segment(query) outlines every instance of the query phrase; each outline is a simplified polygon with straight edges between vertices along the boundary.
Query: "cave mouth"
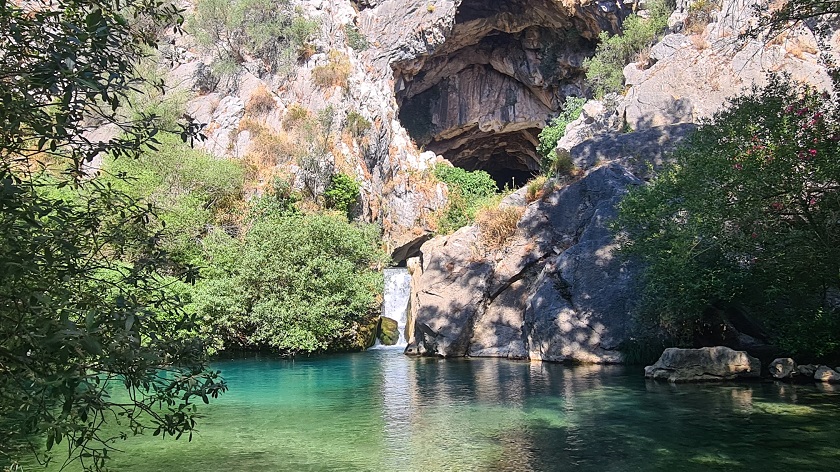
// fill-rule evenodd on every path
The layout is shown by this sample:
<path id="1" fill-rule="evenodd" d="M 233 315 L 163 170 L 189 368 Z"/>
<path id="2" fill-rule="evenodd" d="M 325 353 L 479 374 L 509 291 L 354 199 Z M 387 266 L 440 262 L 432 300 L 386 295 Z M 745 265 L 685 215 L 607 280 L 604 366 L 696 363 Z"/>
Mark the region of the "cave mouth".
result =
<path id="1" fill-rule="evenodd" d="M 541 158 L 537 152 L 539 131 L 558 113 L 567 96 L 583 96 L 585 92 L 583 61 L 594 54 L 599 27 L 594 27 L 584 14 L 578 17 L 554 0 L 511 0 L 504 2 L 484 0 L 464 0 L 458 8 L 452 33 L 440 47 L 430 55 L 395 64 L 395 93 L 399 107 L 399 119 L 417 145 L 444 157 L 454 165 L 471 171 L 482 170 L 490 174 L 500 188 L 519 188 L 540 172 Z"/>

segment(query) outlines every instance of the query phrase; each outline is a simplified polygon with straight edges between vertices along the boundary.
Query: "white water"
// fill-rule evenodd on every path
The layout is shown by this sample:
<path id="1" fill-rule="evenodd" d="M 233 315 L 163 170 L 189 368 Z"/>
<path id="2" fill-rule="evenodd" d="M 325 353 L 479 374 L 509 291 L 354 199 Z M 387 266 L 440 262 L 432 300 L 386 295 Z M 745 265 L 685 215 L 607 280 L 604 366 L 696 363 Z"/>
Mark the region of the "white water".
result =
<path id="1" fill-rule="evenodd" d="M 396 345 L 392 346 L 381 346 L 378 338 L 374 348 L 404 348 L 408 345 L 405 337 L 410 297 L 410 288 L 411 276 L 406 268 L 390 268 L 384 270 L 384 293 L 382 309 L 382 316 L 398 321 L 399 339 Z"/>

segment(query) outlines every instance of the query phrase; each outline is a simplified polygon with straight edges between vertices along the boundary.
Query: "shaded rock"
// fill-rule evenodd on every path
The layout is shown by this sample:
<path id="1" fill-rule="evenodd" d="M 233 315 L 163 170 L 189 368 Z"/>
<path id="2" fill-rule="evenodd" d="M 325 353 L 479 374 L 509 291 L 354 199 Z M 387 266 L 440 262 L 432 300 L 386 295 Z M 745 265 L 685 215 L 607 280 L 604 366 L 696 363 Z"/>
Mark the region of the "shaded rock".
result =
<path id="1" fill-rule="evenodd" d="M 840 373 L 834 370 L 827 366 L 821 365 L 816 370 L 814 376 L 814 380 L 823 382 L 836 383 L 840 383 Z"/>
<path id="2" fill-rule="evenodd" d="M 661 168 L 665 163 L 667 154 L 675 149 L 696 130 L 697 126 L 690 123 L 682 124 L 654 127 L 635 132 L 619 134 L 602 134 L 585 141 L 571 149 L 570 153 L 576 165 L 584 169 L 590 168 L 599 162 L 618 161 L 623 163 L 637 175 L 648 173 L 648 164 L 652 165 L 654 170 Z"/>
<path id="3" fill-rule="evenodd" d="M 797 365 L 796 371 L 798 375 L 807 378 L 813 378 L 817 370 L 817 366 L 810 364 L 805 365 Z"/>
<path id="4" fill-rule="evenodd" d="M 387 317 L 380 317 L 378 332 L 378 337 L 382 344 L 390 346 L 397 344 L 399 340 L 399 334 L 398 323 L 397 321 Z"/>
<path id="5" fill-rule="evenodd" d="M 449 357 L 464 355 L 524 358 L 538 360 L 612 363 L 622 360 L 617 346 L 631 333 L 632 319 L 628 314 L 637 297 L 633 282 L 637 267 L 614 256 L 615 240 L 607 225 L 615 215 L 615 207 L 629 187 L 641 183 L 620 165 L 608 165 L 595 170 L 580 180 L 529 205 L 520 221 L 517 234 L 502 248 L 485 253 L 477 227 L 466 227 L 446 238 L 436 238 L 422 246 L 422 271 L 414 273 L 413 301 L 416 312 L 414 336 L 409 343 L 408 353 Z"/>
<path id="6" fill-rule="evenodd" d="M 412 287 L 416 300 L 414 316 L 414 336 L 409 341 L 407 353 L 448 357 L 457 357 L 466 355 L 472 334 L 475 317 L 483 306 L 489 275 L 493 272 L 490 263 L 473 258 L 473 252 L 478 240 L 479 230 L 474 227 L 465 227 L 448 237 L 436 238 L 423 245 L 421 272 L 418 283 Z"/>
<path id="7" fill-rule="evenodd" d="M 777 379 L 787 379 L 791 377 L 796 370 L 796 362 L 791 358 L 778 358 L 771 362 L 768 369 L 772 376 Z"/>
<path id="8" fill-rule="evenodd" d="M 655 364 L 645 367 L 645 377 L 657 380 L 667 380 L 671 382 L 689 382 L 730 380 L 738 378 L 750 378 L 759 377 L 761 368 L 760 361 L 743 351 L 737 351 L 722 346 L 693 349 L 667 348 Z"/>

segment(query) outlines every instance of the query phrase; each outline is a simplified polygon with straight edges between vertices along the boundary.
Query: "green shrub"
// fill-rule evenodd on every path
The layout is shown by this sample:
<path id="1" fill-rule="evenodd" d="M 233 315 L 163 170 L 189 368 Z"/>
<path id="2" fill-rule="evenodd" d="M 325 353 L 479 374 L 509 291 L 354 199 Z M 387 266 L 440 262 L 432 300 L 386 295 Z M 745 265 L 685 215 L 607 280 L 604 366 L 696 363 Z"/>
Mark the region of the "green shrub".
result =
<path id="1" fill-rule="evenodd" d="M 676 163 L 649 184 L 636 189 L 621 203 L 618 227 L 627 238 L 623 250 L 645 263 L 643 316 L 665 328 L 675 339 L 690 340 L 704 320 L 703 313 L 711 305 L 737 305 L 752 313 L 778 344 L 796 354 L 818 357 L 840 355 L 840 316 L 833 298 L 838 289 L 840 266 L 840 189 L 840 127 L 837 98 L 773 77 L 768 86 L 732 101 L 731 108 L 716 115 L 713 122 L 702 126 L 682 149 L 675 154 Z"/>
<path id="2" fill-rule="evenodd" d="M 352 177 L 342 173 L 339 173 L 332 176 L 331 181 L 324 194 L 327 207 L 338 210 L 344 214 L 348 214 L 358 200 L 360 195 L 360 184 Z"/>
<path id="3" fill-rule="evenodd" d="M 213 223 L 224 214 L 231 212 L 241 200 L 244 180 L 244 168 L 239 161 L 215 158 L 203 152 L 191 148 L 173 136 L 164 134 L 156 151 L 148 150 L 139 159 L 107 159 L 105 163 L 103 181 L 133 197 L 151 203 L 157 210 L 152 227 L 161 230 L 161 245 L 170 255 L 173 260 L 183 265 L 201 265 L 199 241 Z M 118 178 L 125 175 L 126 179 Z"/>
<path id="4" fill-rule="evenodd" d="M 461 168 L 444 165 L 437 165 L 434 170 L 435 177 L 440 181 L 446 183 L 450 191 L 448 204 L 444 212 L 439 216 L 438 225 L 438 231 L 444 235 L 471 224 L 475 221 L 477 211 L 485 205 L 488 200 L 496 197 L 498 190 L 497 184 L 486 171 L 467 171 Z"/>
<path id="5" fill-rule="evenodd" d="M 216 233 L 205 247 L 210 267 L 204 271 L 205 278 L 197 286 L 194 304 L 208 326 L 221 337 L 225 345 L 264 346 L 289 354 L 322 351 L 350 345 L 358 349 L 357 332 L 362 325 L 368 325 L 376 318 L 383 284 L 380 268 L 387 258 L 380 248 L 379 229 L 373 225 L 362 226 L 352 225 L 344 217 L 280 213 L 262 217 L 253 223 L 242 241 Z"/>
<path id="6" fill-rule="evenodd" d="M 541 131 L 539 135 L 539 143 L 537 150 L 543 159 L 541 168 L 545 173 L 555 157 L 554 152 L 558 142 L 565 133 L 566 126 L 573 121 L 579 118 L 582 112 L 583 107 L 586 102 L 585 98 L 579 97 L 568 96 L 565 101 L 561 109 L 560 115 L 553 119 L 550 124 Z"/>
<path id="7" fill-rule="evenodd" d="M 365 50 L 369 47 L 369 43 L 365 37 L 358 29 L 355 25 L 349 24 L 345 26 L 345 32 L 347 39 L 348 45 L 353 49 L 360 52 Z"/>
<path id="8" fill-rule="evenodd" d="M 371 122 L 362 116 L 359 112 L 352 110 L 347 115 L 345 128 L 355 137 L 362 137 L 371 127 Z"/>
<path id="9" fill-rule="evenodd" d="M 645 19 L 634 14 L 628 17 L 625 21 L 620 35 L 611 36 L 603 31 L 599 36 L 599 44 L 593 57 L 583 62 L 587 70 L 586 79 L 596 97 L 601 97 L 610 92 L 622 92 L 624 87 L 623 69 L 628 64 L 636 61 L 639 55 L 651 46 L 660 38 L 667 26 L 667 20 L 674 8 L 668 6 L 664 0 L 655 0 L 648 3 L 649 18 Z"/>
<path id="10" fill-rule="evenodd" d="M 217 73 L 229 73 L 251 56 L 261 59 L 271 72 L 279 74 L 290 73 L 296 61 L 308 47 L 320 28 L 318 23 L 303 17 L 300 11 L 293 9 L 290 0 L 280 0 L 276 2 L 265 0 L 199 0 L 195 6 L 195 12 L 188 25 L 200 44 L 213 50 L 216 56 Z"/>

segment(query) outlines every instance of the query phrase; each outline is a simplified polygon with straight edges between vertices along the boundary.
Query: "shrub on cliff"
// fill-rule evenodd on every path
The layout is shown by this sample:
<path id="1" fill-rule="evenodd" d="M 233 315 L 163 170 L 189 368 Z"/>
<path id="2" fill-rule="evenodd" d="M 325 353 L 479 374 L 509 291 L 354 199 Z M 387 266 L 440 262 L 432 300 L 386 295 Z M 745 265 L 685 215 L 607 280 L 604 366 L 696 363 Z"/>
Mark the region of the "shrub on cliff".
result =
<path id="1" fill-rule="evenodd" d="M 539 135 L 539 143 L 537 150 L 543 159 L 541 164 L 541 168 L 544 173 L 551 168 L 553 162 L 556 158 L 555 149 L 559 140 L 563 137 L 567 125 L 581 116 L 583 106 L 586 102 L 585 98 L 579 97 L 567 96 L 563 106 L 562 106 L 560 115 L 553 119 L 550 124 L 543 129 Z"/>
<path id="2" fill-rule="evenodd" d="M 316 21 L 305 18 L 299 11 L 294 8 L 289 0 L 274 2 L 266 0 L 199 0 L 195 6 L 195 12 L 188 25 L 200 44 L 214 51 L 216 56 L 214 66 L 217 72 L 224 73 L 231 72 L 250 57 L 262 59 L 269 71 L 280 74 L 289 73 L 299 57 L 306 55 L 311 46 L 311 41 L 318 31 L 319 25 Z"/>
<path id="3" fill-rule="evenodd" d="M 476 212 L 498 193 L 498 188 L 496 183 L 486 171 L 468 171 L 464 169 L 447 165 L 437 165 L 434 170 L 435 177 L 440 181 L 446 183 L 449 189 L 449 202 L 445 210 L 438 220 L 438 232 L 445 234 L 450 233 L 462 227 L 472 224 L 476 217 Z"/>
<path id="4" fill-rule="evenodd" d="M 645 263 L 645 313 L 677 336 L 688 337 L 702 321 L 702 311 L 714 302 L 734 303 L 751 309 L 779 345 L 802 355 L 823 356 L 840 352 L 840 312 L 837 301 L 840 289 L 840 128 L 838 98 L 775 77 L 768 86 L 732 101 L 731 106 L 699 129 L 687 145 L 675 154 L 676 163 L 648 184 L 635 190 L 621 203 L 618 224 L 628 237 L 625 249 Z"/>
<path id="5" fill-rule="evenodd" d="M 647 10 L 650 16 L 646 19 L 634 14 L 628 17 L 623 25 L 621 34 L 611 36 L 606 32 L 601 32 L 598 45 L 594 56 L 584 61 L 584 66 L 587 70 L 586 77 L 587 83 L 597 98 L 611 92 L 622 93 L 624 86 L 623 68 L 628 64 L 636 61 L 641 53 L 649 48 L 660 38 L 667 26 L 668 17 L 674 9 L 663 0 L 654 0 L 648 3 Z"/>

